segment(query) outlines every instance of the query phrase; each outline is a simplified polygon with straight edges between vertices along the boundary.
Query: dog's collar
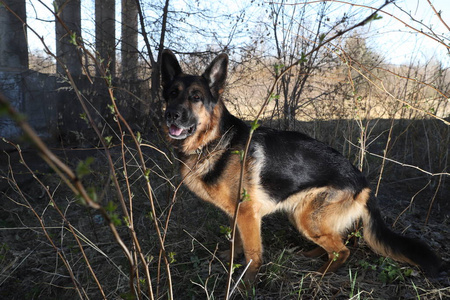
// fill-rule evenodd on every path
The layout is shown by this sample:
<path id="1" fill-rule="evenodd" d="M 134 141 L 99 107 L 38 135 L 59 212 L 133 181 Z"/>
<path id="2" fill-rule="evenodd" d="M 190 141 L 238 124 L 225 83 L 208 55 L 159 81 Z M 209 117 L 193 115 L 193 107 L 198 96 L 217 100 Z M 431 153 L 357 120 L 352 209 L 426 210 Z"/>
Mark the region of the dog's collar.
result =
<path id="1" fill-rule="evenodd" d="M 205 145 L 199 147 L 199 148 L 184 154 L 187 156 L 194 156 L 194 155 L 199 157 L 204 154 L 207 155 L 212 153 L 218 150 L 225 150 L 228 146 L 231 140 L 233 134 L 229 134 L 231 129 L 230 127 L 223 135 L 222 135 L 220 139 L 216 140 Z"/>
<path id="2" fill-rule="evenodd" d="M 192 151 L 187 154 L 189 156 L 194 155 L 196 155 L 200 156 L 202 154 L 203 150 L 202 148 L 198 148 Z"/>

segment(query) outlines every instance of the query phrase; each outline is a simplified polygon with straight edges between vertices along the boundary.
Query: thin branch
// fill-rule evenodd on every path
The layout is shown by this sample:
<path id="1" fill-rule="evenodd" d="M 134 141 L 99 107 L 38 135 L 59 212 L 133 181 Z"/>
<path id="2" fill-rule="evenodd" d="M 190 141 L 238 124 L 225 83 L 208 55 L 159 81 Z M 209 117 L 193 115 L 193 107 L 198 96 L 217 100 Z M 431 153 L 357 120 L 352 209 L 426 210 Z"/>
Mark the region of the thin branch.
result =
<path id="1" fill-rule="evenodd" d="M 144 17 L 141 5 L 140 0 L 135 0 L 138 11 L 139 20 L 142 32 L 142 34 L 147 50 L 150 60 L 150 65 L 149 63 L 150 68 L 154 68 L 156 63 L 157 63 L 154 58 L 148 38 L 145 28 Z M 145 61 L 148 61 L 145 59 L 144 57 Z"/>
<path id="2" fill-rule="evenodd" d="M 28 165 L 25 160 L 23 156 L 22 151 L 17 145 L 11 142 L 7 141 L 7 143 L 14 147 L 17 151 L 20 157 L 21 162 L 44 190 L 52 204 L 53 208 L 57 211 L 64 223 L 66 223 L 69 230 L 72 234 L 76 241 L 90 272 L 94 279 L 101 294 L 103 299 L 107 299 L 103 289 L 91 265 L 78 236 L 69 220 L 65 217 L 64 213 L 60 210 L 51 193 L 49 189 L 38 177 L 35 173 Z M 45 234 L 47 238 L 51 237 L 46 233 L 47 227 L 43 228 Z M 30 209 L 33 211 L 30 204 Z M 53 242 L 50 240 L 51 244 Z"/>
<path id="3" fill-rule="evenodd" d="M 388 158 L 383 155 L 376 154 L 368 151 L 369 150 L 365 150 L 365 154 L 366 153 L 370 155 L 399 165 L 403 167 L 406 167 L 418 170 L 419 171 L 433 177 L 438 176 L 450 176 L 450 173 L 446 172 L 442 172 L 434 173 L 423 169 L 417 166 L 412 165 L 400 162 L 393 159 Z M 348 140 L 346 141 L 353 146 L 359 149 L 361 148 L 357 145 Z"/>
<path id="4" fill-rule="evenodd" d="M 434 6 L 431 2 L 432 1 L 428 0 L 427 1 L 432 9 L 433 9 L 434 12 L 441 22 L 446 27 L 449 32 L 450 30 L 449 24 L 448 26 L 447 23 L 443 20 L 441 16 L 441 12 L 437 12 Z"/>

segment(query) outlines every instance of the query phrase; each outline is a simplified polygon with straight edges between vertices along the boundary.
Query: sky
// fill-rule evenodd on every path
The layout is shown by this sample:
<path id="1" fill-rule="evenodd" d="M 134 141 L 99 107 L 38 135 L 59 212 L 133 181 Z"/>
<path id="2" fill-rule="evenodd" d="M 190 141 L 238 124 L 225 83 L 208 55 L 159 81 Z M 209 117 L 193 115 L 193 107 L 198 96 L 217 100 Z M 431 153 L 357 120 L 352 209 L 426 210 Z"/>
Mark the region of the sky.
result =
<path id="1" fill-rule="evenodd" d="M 379 26 L 374 37 L 374 41 L 380 49 L 386 49 L 390 53 L 389 57 L 392 62 L 409 62 L 412 58 L 415 60 L 425 61 L 430 58 L 436 58 L 442 61 L 446 66 L 450 66 L 450 58 L 446 47 L 435 42 L 421 34 L 414 31 L 407 27 L 398 20 L 394 19 L 384 13 L 383 18 L 379 23 L 374 25 Z M 387 6 L 386 12 L 395 14 L 403 22 L 425 32 L 429 30 L 418 22 L 423 21 L 423 24 L 432 24 L 432 30 L 437 34 L 445 36 L 448 44 L 450 43 L 450 32 L 442 22 L 440 22 L 431 8 L 427 0 L 405 0 L 400 3 L 405 12 L 410 13 L 417 21 L 412 20 L 406 13 L 401 13 L 393 6 Z M 431 1 L 437 12 L 441 11 L 441 17 L 450 27 L 450 1 L 446 0 L 431 0 Z"/>
<path id="2" fill-rule="evenodd" d="M 407 24 L 425 32 L 430 30 L 418 22 L 431 26 L 434 32 L 445 36 L 450 44 L 450 32 L 442 22 L 436 17 L 427 0 L 397 0 L 398 6 L 390 5 L 378 14 L 383 18 L 370 23 L 361 31 L 367 38 L 368 45 L 384 54 L 389 63 L 406 64 L 412 61 L 425 62 L 431 59 L 440 60 L 444 66 L 450 67 L 450 57 L 445 46 L 431 40 L 405 26 Z M 53 51 L 55 47 L 54 40 L 54 26 L 52 14 L 39 2 L 46 3 L 51 9 L 53 0 L 27 0 L 27 22 L 43 36 Z M 372 11 L 360 5 L 379 7 L 385 0 L 348 0 L 336 1 L 331 5 L 330 16 L 340 18 L 344 13 L 365 16 Z M 81 0 L 82 6 L 82 16 L 83 38 L 89 41 L 93 41 L 94 0 Z M 221 13 L 237 14 L 245 7 L 249 7 L 251 0 L 223 0 L 214 4 Z M 450 26 L 450 0 L 430 0 L 437 10 L 441 12 L 442 19 Z M 29 47 L 31 51 L 38 51 L 43 49 L 39 40 L 29 32 Z M 184 0 L 174 0 L 170 3 L 179 9 L 183 9 Z M 120 0 L 116 0 L 116 19 L 120 21 Z M 198 5 L 209 6 L 213 5 L 211 1 L 200 0 Z M 304 0 L 287 0 L 287 4 L 304 3 Z M 247 20 L 251 20 L 251 7 L 245 11 Z M 308 5 L 317 6 L 319 1 L 308 0 Z M 267 2 L 260 1 L 259 5 L 268 5 Z M 417 20 L 412 20 L 408 13 L 412 15 Z M 388 14 L 394 14 L 398 19 L 393 18 Z M 204 21 L 200 26 L 209 26 Z M 116 30 L 120 33 L 120 24 Z"/>

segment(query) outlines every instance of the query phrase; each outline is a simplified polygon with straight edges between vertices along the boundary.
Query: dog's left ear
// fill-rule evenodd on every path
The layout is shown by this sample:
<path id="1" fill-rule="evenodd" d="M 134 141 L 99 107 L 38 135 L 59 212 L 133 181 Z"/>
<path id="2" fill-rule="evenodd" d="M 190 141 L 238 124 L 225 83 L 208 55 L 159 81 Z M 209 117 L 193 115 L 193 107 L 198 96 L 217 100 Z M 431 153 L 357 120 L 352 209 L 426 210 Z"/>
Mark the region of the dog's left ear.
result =
<path id="1" fill-rule="evenodd" d="M 222 53 L 214 59 L 205 71 L 202 76 L 206 79 L 209 85 L 210 90 L 215 99 L 218 100 L 224 89 L 226 79 L 227 75 L 228 59 L 228 54 Z"/>
<path id="2" fill-rule="evenodd" d="M 167 49 L 164 49 L 161 55 L 161 71 L 162 83 L 163 87 L 165 87 L 169 85 L 175 77 L 182 73 L 182 70 L 178 61 L 176 57 L 171 50 Z"/>

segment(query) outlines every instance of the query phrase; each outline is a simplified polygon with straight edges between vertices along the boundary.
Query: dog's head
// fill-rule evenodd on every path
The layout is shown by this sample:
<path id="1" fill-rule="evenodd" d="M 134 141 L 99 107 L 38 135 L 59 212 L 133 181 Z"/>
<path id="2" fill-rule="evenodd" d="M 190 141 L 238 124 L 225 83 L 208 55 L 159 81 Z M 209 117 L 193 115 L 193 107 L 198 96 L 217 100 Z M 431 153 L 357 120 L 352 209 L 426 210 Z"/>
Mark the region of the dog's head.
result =
<path id="1" fill-rule="evenodd" d="M 227 74 L 228 56 L 225 54 L 221 54 L 214 59 L 201 76 L 190 75 L 184 74 L 180 65 L 176 57 L 170 50 L 167 49 L 162 52 L 161 63 L 161 68 L 163 92 L 163 96 L 166 102 L 165 119 L 168 131 L 168 135 L 171 139 L 182 140 L 190 138 L 198 140 L 202 138 L 211 127 L 210 123 L 217 105 L 223 91 Z"/>

